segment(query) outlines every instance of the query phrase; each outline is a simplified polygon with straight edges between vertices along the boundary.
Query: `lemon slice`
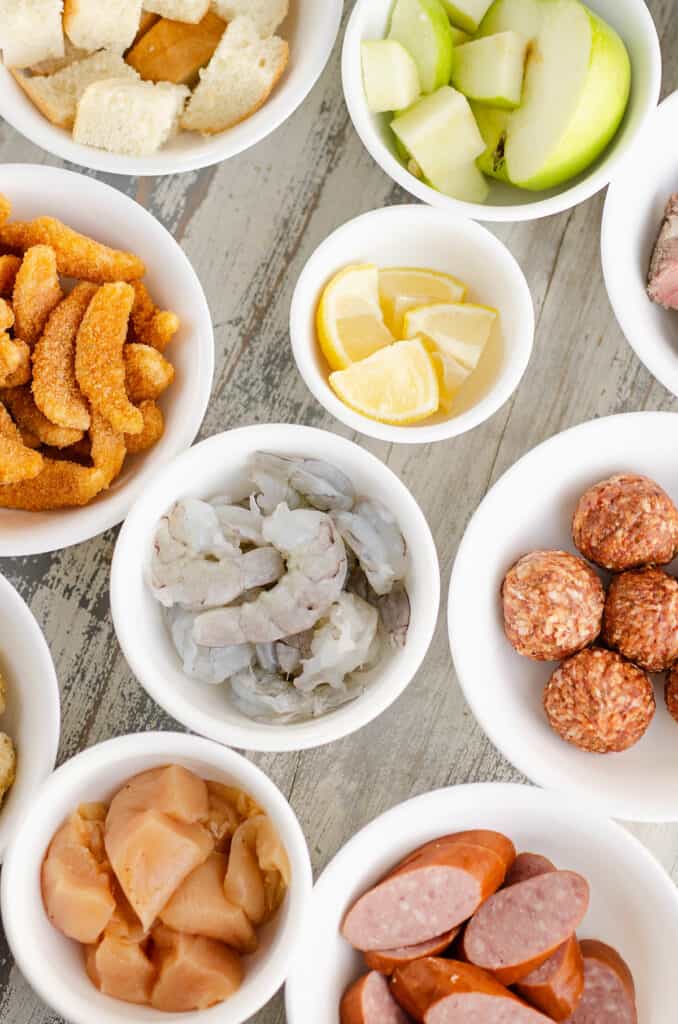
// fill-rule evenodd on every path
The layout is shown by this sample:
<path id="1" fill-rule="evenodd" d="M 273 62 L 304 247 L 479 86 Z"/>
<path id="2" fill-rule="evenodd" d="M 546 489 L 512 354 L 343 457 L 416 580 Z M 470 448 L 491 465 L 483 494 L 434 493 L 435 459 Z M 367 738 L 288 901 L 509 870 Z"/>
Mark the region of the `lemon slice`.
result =
<path id="1" fill-rule="evenodd" d="M 467 289 L 463 282 L 445 273 L 419 268 L 395 268 L 380 269 L 378 276 L 379 284 L 379 296 L 386 324 L 396 338 L 403 338 L 403 316 L 408 310 L 433 303 L 456 303 L 463 302 Z"/>
<path id="2" fill-rule="evenodd" d="M 452 411 L 455 398 L 472 372 L 454 358 L 446 355 L 429 342 L 423 341 L 429 352 L 438 378 L 439 390 L 439 404 L 441 409 L 448 413 Z"/>
<path id="3" fill-rule="evenodd" d="M 415 423 L 432 415 L 439 408 L 439 386 L 437 373 L 430 355 L 420 338 L 396 343 L 375 353 L 360 363 L 330 375 L 329 382 L 338 397 L 350 407 L 368 417 L 386 423 L 402 425 Z"/>
<path id="4" fill-rule="evenodd" d="M 403 330 L 405 338 L 422 337 L 433 344 L 443 354 L 456 360 L 464 367 L 471 371 L 476 368 L 490 336 L 498 315 L 495 309 L 478 305 L 463 303 L 439 304 L 426 305 L 409 311 L 404 316 Z"/>
<path id="5" fill-rule="evenodd" d="M 379 272 L 376 266 L 369 264 L 348 266 L 334 276 L 323 292 L 317 312 L 317 330 L 320 347 L 331 369 L 342 370 L 364 359 L 393 342 L 393 337 L 385 324 L 379 301 Z"/>

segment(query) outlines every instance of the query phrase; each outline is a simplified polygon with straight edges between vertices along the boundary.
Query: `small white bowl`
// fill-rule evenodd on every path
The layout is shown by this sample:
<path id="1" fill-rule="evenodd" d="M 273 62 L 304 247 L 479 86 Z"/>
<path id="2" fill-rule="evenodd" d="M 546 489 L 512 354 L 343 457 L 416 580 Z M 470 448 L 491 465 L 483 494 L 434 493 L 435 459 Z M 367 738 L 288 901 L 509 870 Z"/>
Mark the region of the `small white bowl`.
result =
<path id="1" fill-rule="evenodd" d="M 450 582 L 448 620 L 450 643 L 459 682 L 476 718 L 496 747 L 534 783 L 594 802 L 608 815 L 634 821 L 678 821 L 678 727 L 665 708 L 662 677 L 657 677 L 657 710 L 650 728 L 640 742 L 624 753 L 602 755 L 587 753 L 562 740 L 550 727 L 542 706 L 543 688 L 557 665 L 532 661 L 517 654 L 504 636 L 500 589 L 505 573 L 523 555 L 532 550 L 557 548 L 576 552 L 571 539 L 571 523 L 577 501 L 590 486 L 619 472 L 639 473 L 655 480 L 678 503 L 678 414 L 641 412 L 599 419 L 570 429 L 543 443 L 519 460 L 491 489 L 472 518 L 459 547 Z"/>
<path id="2" fill-rule="evenodd" d="M 132 672 L 153 699 L 184 726 L 221 743 L 250 750 L 287 751 L 304 749 L 335 741 L 366 725 L 393 703 L 414 677 L 429 647 L 436 624 L 440 591 L 439 565 L 432 535 L 418 504 L 398 477 L 378 459 L 348 440 L 331 433 L 303 426 L 275 424 L 240 428 L 212 437 L 186 452 L 158 474 L 131 511 L 121 531 L 114 554 L 111 575 L 111 607 L 116 634 Z M 279 725 L 257 722 L 245 717 L 228 701 L 227 688 L 200 683 L 186 678 L 163 619 L 162 610 L 145 582 L 158 521 L 177 499 L 190 495 L 205 498 L 220 493 L 245 496 L 248 492 L 246 469 L 249 458 L 258 451 L 323 459 L 341 468 L 353 481 L 357 494 L 379 499 L 396 515 L 409 549 L 409 565 L 406 583 L 411 605 L 411 622 L 404 650 L 390 650 L 366 677 L 365 692 L 349 704 L 309 722 Z"/>
<path id="3" fill-rule="evenodd" d="M 658 236 L 668 197 L 678 190 L 678 156 L 673 140 L 678 129 L 678 92 L 674 92 L 654 112 L 641 138 L 608 191 L 604 210 L 601 239 L 602 262 L 608 295 L 619 325 L 641 362 L 674 395 L 678 396 L 678 312 L 665 310 L 650 300 L 646 289 L 651 255 Z"/>
<path id="4" fill-rule="evenodd" d="M 534 338 L 534 310 L 531 295 L 522 270 L 506 246 L 484 227 L 453 213 L 436 210 L 419 205 L 399 205 L 371 211 L 340 226 L 315 250 L 301 273 L 291 302 L 290 335 L 296 364 L 309 390 L 323 407 L 345 425 L 368 436 L 393 443 L 428 443 L 458 436 L 486 421 L 508 400 L 520 382 L 529 362 Z M 458 411 L 451 415 L 440 413 L 414 426 L 396 426 L 377 422 L 349 408 L 334 394 L 327 380 L 330 372 L 317 341 L 315 318 L 322 291 L 333 275 L 348 264 L 365 262 L 385 266 L 419 267 L 446 272 L 463 280 L 469 287 L 468 300 L 499 309 L 500 316 L 480 365 L 457 397 Z"/>
<path id="5" fill-rule="evenodd" d="M 143 491 L 159 468 L 192 443 L 201 425 L 210 396 L 214 369 L 214 345 L 211 318 L 203 290 L 187 257 L 168 231 L 144 208 L 121 192 L 92 178 L 72 172 L 39 165 L 4 164 L 0 169 L 0 191 L 12 201 L 12 219 L 29 219 L 42 215 L 56 216 L 70 226 L 113 247 L 130 250 L 142 257 L 147 267 L 146 283 L 158 305 L 176 312 L 182 323 L 166 354 L 177 370 L 175 380 L 159 401 L 165 417 L 165 433 L 157 445 L 144 454 L 127 458 L 122 473 L 110 488 L 86 507 L 38 513 L 0 509 L 0 557 L 26 556 L 61 549 L 89 539 L 120 523 L 137 495 Z"/>
<path id="6" fill-rule="evenodd" d="M 336 1024 L 341 993 L 365 970 L 363 959 L 340 935 L 341 921 L 354 900 L 382 877 L 387 870 L 420 844 L 452 831 L 483 827 L 506 833 L 519 849 L 543 853 L 560 867 L 579 871 L 591 885 L 591 905 L 579 933 L 582 938 L 597 938 L 615 947 L 628 963 L 635 977 L 639 1020 L 647 1024 L 670 1024 L 678 997 L 674 950 L 678 937 L 678 892 L 667 874 L 641 843 L 619 825 L 593 814 L 582 801 L 524 786 L 489 783 L 453 787 L 428 793 L 396 806 L 365 827 L 340 850 L 316 883 L 307 922 L 285 990 L 288 1024 Z"/>
<path id="7" fill-rule="evenodd" d="M 661 54 L 656 28 L 644 0 L 591 0 L 588 6 L 619 33 L 629 50 L 632 68 L 632 88 L 628 110 L 615 138 L 598 160 L 575 179 L 549 191 L 534 192 L 517 188 L 489 179 L 490 194 L 485 204 L 465 202 L 447 196 L 428 186 L 408 172 L 398 157 L 386 117 L 370 113 L 365 99 L 361 65 L 360 44 L 362 40 L 383 38 L 388 29 L 393 0 L 358 0 L 345 33 L 342 66 L 344 96 L 354 125 L 366 148 L 385 173 L 404 189 L 428 204 L 483 221 L 514 222 L 540 218 L 567 210 L 586 200 L 608 184 L 639 134 L 659 99 L 662 67 Z"/>
<path id="8" fill-rule="evenodd" d="M 263 807 L 279 834 L 291 862 L 291 883 L 284 903 L 275 917 L 260 934 L 261 944 L 257 953 L 246 959 L 244 984 L 231 998 L 211 1009 L 180 1014 L 183 1024 L 243 1024 L 271 998 L 284 981 L 296 949 L 312 890 L 312 873 L 306 841 L 296 817 L 286 799 L 262 771 L 239 754 L 203 739 L 176 733 L 142 733 L 113 739 L 84 751 L 60 767 L 38 792 L 6 855 L 2 876 L 2 917 L 7 940 L 21 972 L 40 998 L 72 1024 L 126 1024 L 157 1024 L 171 1019 L 167 1013 L 118 1001 L 99 992 L 86 975 L 82 946 L 59 933 L 49 922 L 42 901 L 40 879 L 41 864 L 53 834 L 80 803 L 109 799 L 129 778 L 141 772 L 170 763 L 180 764 L 206 778 L 244 789 Z"/>
<path id="9" fill-rule="evenodd" d="M 17 772 L 15 781 L 0 808 L 0 863 L 7 846 L 15 834 L 22 818 L 34 799 L 36 791 L 54 768 L 60 732 L 60 699 L 58 683 L 50 651 L 41 630 L 27 605 L 6 578 L 0 574 L 0 672 L 7 686 L 6 711 L 0 718 L 0 730 L 7 733 L 13 741 L 17 752 Z"/>
<path id="10" fill-rule="evenodd" d="M 33 143 L 60 158 L 91 169 L 128 176 L 151 176 L 181 173 L 220 163 L 250 148 L 268 136 L 290 117 L 306 98 L 327 64 L 338 33 L 342 12 L 342 0 L 294 0 L 290 15 L 277 31 L 290 43 L 289 65 L 269 100 L 249 118 L 225 132 L 206 137 L 196 132 L 181 132 L 157 153 L 146 157 L 134 157 L 112 153 L 76 143 L 70 131 L 51 124 L 31 102 L 6 68 L 0 64 L 0 116 Z"/>

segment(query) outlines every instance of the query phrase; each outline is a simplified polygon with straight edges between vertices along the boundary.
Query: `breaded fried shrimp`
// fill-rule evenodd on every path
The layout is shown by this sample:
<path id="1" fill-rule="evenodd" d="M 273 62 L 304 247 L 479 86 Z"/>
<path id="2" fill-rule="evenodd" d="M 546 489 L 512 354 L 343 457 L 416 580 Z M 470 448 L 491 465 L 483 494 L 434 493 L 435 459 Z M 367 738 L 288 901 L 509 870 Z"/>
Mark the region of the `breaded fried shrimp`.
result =
<path id="1" fill-rule="evenodd" d="M 12 307 L 8 302 L 0 298 L 0 331 L 6 331 L 13 327 L 15 318 Z"/>
<path id="2" fill-rule="evenodd" d="M 164 432 L 164 419 L 161 409 L 153 400 L 146 400 L 140 403 L 139 408 L 142 414 L 144 423 L 142 432 L 137 435 L 124 435 L 128 454 L 136 454 L 151 448 L 162 436 Z"/>
<path id="3" fill-rule="evenodd" d="M 90 414 L 88 404 L 81 392 L 75 377 L 75 345 L 77 333 L 88 306 L 97 290 L 97 285 L 89 283 L 80 283 L 73 290 L 52 312 L 33 353 L 33 373 L 32 390 L 36 406 L 51 422 L 59 426 L 80 431 L 88 430 L 90 424 Z"/>
<path id="4" fill-rule="evenodd" d="M 133 343 L 125 346 L 124 353 L 126 372 L 126 386 L 131 401 L 138 403 L 147 400 L 156 400 L 173 381 L 175 373 L 173 365 L 156 349 L 151 346 Z"/>
<path id="5" fill-rule="evenodd" d="M 97 283 L 135 280 L 143 277 L 145 270 L 144 262 L 134 254 L 113 249 L 75 231 L 56 219 L 44 216 L 29 222 L 13 222 L 0 227 L 0 243 L 12 249 L 24 251 L 37 244 L 51 245 L 56 254 L 58 271 L 63 275 Z"/>
<path id="6" fill-rule="evenodd" d="M 37 245 L 27 249 L 17 275 L 13 291 L 13 304 L 16 336 L 32 347 L 41 335 L 50 313 L 63 297 L 58 275 L 55 251 L 47 245 Z"/>
<path id="7" fill-rule="evenodd" d="M 11 214 L 11 203 L 7 196 L 1 193 L 0 194 L 0 226 L 4 225 L 8 221 Z"/>
<path id="8" fill-rule="evenodd" d="M 41 443 L 57 448 L 65 448 L 82 439 L 83 431 L 54 425 L 40 410 L 35 403 L 30 387 L 26 386 L 4 390 L 0 396 L 11 413 L 21 432 L 26 431 L 38 438 Z"/>
<path id="9" fill-rule="evenodd" d="M 39 453 L 33 451 L 24 445 L 19 431 L 4 405 L 0 402 L 0 485 L 20 485 L 24 481 L 29 481 L 40 473 L 43 466 L 43 460 Z M 4 492 L 4 487 L 0 487 L 0 494 Z"/>
<path id="10" fill-rule="evenodd" d="M 10 339 L 8 334 L 0 335 L 0 387 L 13 388 L 23 386 L 31 380 L 31 351 L 29 347 L 24 341 Z"/>
<path id="11" fill-rule="evenodd" d="M 135 292 L 135 300 L 132 310 L 130 321 L 130 341 L 151 346 L 162 353 L 178 331 L 180 325 L 178 316 L 174 312 L 158 310 L 144 283 L 136 280 L 133 284 Z"/>
<path id="12" fill-rule="evenodd" d="M 17 274 L 22 262 L 20 257 L 10 254 L 0 255 L 0 295 L 7 296 L 11 296 L 14 286 Z"/>

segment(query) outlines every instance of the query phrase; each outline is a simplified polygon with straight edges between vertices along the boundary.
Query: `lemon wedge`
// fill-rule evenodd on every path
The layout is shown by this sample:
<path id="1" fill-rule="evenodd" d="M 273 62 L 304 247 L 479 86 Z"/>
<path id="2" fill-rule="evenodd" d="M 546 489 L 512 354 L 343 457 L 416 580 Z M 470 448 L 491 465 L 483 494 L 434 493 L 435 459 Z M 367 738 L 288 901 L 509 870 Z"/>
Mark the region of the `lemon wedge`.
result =
<path id="1" fill-rule="evenodd" d="M 445 273 L 419 268 L 393 268 L 381 269 L 378 274 L 379 288 L 379 297 L 387 326 L 396 338 L 403 338 L 403 317 L 408 310 L 434 303 L 463 303 L 467 289 L 463 282 Z"/>
<path id="2" fill-rule="evenodd" d="M 332 373 L 329 378 L 330 385 L 341 400 L 358 412 L 380 422 L 399 425 L 412 424 L 427 418 L 437 411 L 439 406 L 439 389 L 438 376 L 429 352 L 420 338 L 407 341 L 397 342 L 376 352 L 365 360 L 344 370 Z"/>
<path id="3" fill-rule="evenodd" d="M 490 336 L 498 315 L 496 309 L 468 303 L 455 303 L 445 304 L 439 303 L 412 309 L 404 315 L 403 332 L 405 338 L 422 337 L 433 344 L 445 357 L 453 358 L 470 371 L 476 368 Z"/>
<path id="4" fill-rule="evenodd" d="M 444 354 L 431 343 L 424 340 L 424 344 L 429 352 L 438 378 L 439 390 L 439 406 L 443 411 L 448 413 L 452 411 L 455 398 L 472 372 L 455 359 Z"/>
<path id="5" fill-rule="evenodd" d="M 317 313 L 317 330 L 320 347 L 329 365 L 332 370 L 343 370 L 393 342 L 393 337 L 385 324 L 379 300 L 379 272 L 376 266 L 369 264 L 347 266 L 332 278 L 322 294 Z"/>

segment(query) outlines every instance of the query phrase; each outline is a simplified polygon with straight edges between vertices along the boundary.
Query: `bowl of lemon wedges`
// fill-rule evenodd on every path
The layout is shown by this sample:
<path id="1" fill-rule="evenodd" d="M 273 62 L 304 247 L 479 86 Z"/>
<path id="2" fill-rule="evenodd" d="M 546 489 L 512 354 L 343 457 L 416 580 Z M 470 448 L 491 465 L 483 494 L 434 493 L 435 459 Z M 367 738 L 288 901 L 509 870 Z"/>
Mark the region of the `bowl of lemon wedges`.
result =
<path id="1" fill-rule="evenodd" d="M 291 306 L 290 335 L 296 364 L 310 391 L 323 407 L 346 426 L 377 439 L 399 443 L 427 443 L 459 436 L 490 418 L 508 400 L 520 382 L 529 361 L 534 337 L 534 308 L 524 275 L 506 246 L 478 223 L 420 205 L 402 205 L 369 212 L 336 229 L 312 254 L 297 283 Z"/>

